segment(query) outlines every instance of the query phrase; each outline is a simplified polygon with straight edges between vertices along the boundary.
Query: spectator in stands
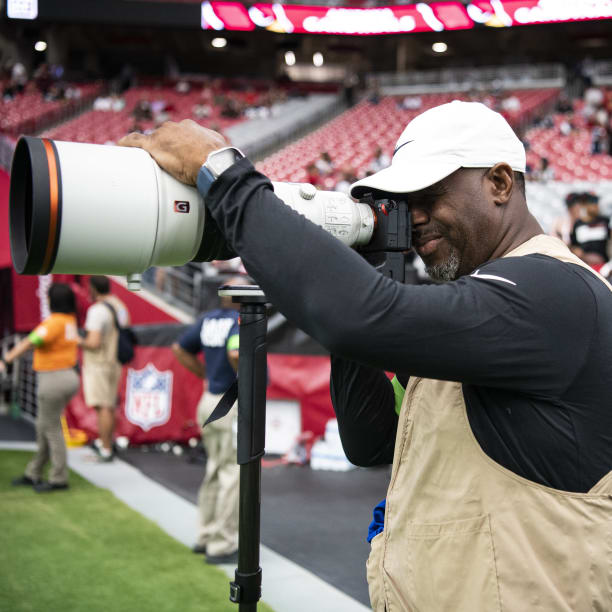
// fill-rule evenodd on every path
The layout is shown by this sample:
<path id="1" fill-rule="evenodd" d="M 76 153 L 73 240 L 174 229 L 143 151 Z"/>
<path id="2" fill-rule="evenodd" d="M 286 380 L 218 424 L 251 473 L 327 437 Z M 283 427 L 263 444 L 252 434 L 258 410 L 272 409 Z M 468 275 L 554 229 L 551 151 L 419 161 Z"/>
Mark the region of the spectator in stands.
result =
<path id="1" fill-rule="evenodd" d="M 592 267 L 598 269 L 609 260 L 610 218 L 600 214 L 599 207 L 599 197 L 592 193 L 585 193 L 580 195 L 583 206 L 583 217 L 575 222 L 571 235 L 571 243 L 573 252 Z"/>
<path id="2" fill-rule="evenodd" d="M 555 105 L 555 111 L 560 114 L 565 114 L 573 112 L 573 106 L 571 101 L 566 93 L 561 93 Z"/>
<path id="3" fill-rule="evenodd" d="M 33 75 L 33 79 L 36 87 L 43 97 L 46 97 L 52 84 L 54 80 L 49 66 L 47 63 L 43 63 L 38 66 Z"/>
<path id="4" fill-rule="evenodd" d="M 334 169 L 334 164 L 332 159 L 328 151 L 323 151 L 320 156 L 315 162 L 315 165 L 320 174 L 323 178 L 330 175 Z"/>
<path id="5" fill-rule="evenodd" d="M 570 136 L 573 131 L 574 131 L 575 127 L 571 118 L 567 118 L 562 120 L 559 125 L 559 129 L 560 135 L 566 137 Z"/>
<path id="6" fill-rule="evenodd" d="M 7 65 L 10 76 L 8 82 L 3 89 L 2 95 L 4 101 L 9 101 L 13 99 L 18 95 L 24 92 L 28 81 L 26 69 L 21 62 L 14 62 L 9 61 Z"/>
<path id="7" fill-rule="evenodd" d="M 403 110 L 419 110 L 422 105 L 422 98 L 419 96 L 410 95 L 412 96 L 405 96 L 399 104 L 399 108 Z"/>
<path id="8" fill-rule="evenodd" d="M 13 362 L 28 351 L 33 350 L 33 368 L 37 375 L 36 398 L 37 402 L 36 431 L 37 451 L 26 467 L 24 475 L 12 481 L 13 485 L 33 486 L 37 493 L 68 489 L 68 472 L 65 441 L 62 430 L 61 418 L 64 408 L 79 389 L 79 377 L 75 369 L 77 362 L 77 328 L 75 295 L 69 286 L 61 283 L 53 283 L 48 292 L 50 315 L 39 326 L 5 355 L 0 361 L 0 374 Z M 48 482 L 42 480 L 44 467 L 49 461 L 51 465 Z"/>
<path id="9" fill-rule="evenodd" d="M 315 163 L 310 163 L 306 168 L 306 182 L 318 187 L 322 184 L 322 177 Z"/>
<path id="10" fill-rule="evenodd" d="M 596 124 L 591 130 L 591 154 L 595 155 L 607 152 L 608 148 L 607 138 L 608 134 L 606 128 L 600 124 Z"/>
<path id="11" fill-rule="evenodd" d="M 502 111 L 510 113 L 517 113 L 521 108 L 521 103 L 519 98 L 515 95 L 511 95 L 504 98 L 501 102 L 501 107 Z"/>
<path id="12" fill-rule="evenodd" d="M 540 160 L 539 167 L 533 171 L 533 178 L 541 181 L 545 181 L 554 180 L 555 175 L 554 168 L 550 164 L 548 158 L 542 157 Z"/>
<path id="13" fill-rule="evenodd" d="M 353 183 L 356 182 L 357 178 L 355 171 L 352 167 L 345 167 L 342 172 L 340 180 L 335 184 L 334 190 L 340 192 L 344 193 L 348 195 L 350 192 L 350 188 Z"/>
<path id="14" fill-rule="evenodd" d="M 179 363 L 198 377 L 209 382 L 197 407 L 197 419 L 202 431 L 202 439 L 207 455 L 205 475 L 198 494 L 199 526 L 197 539 L 192 551 L 206 555 L 206 561 L 211 564 L 232 563 L 237 560 L 238 536 L 239 467 L 236 460 L 236 437 L 234 431 L 236 408 L 235 403 L 228 415 L 203 427 L 223 395 L 236 381 L 239 333 L 237 308 L 230 298 L 221 298 L 221 308 L 204 313 L 173 345 L 172 350 Z M 242 276 L 229 280 L 230 285 L 245 284 Z M 204 357 L 204 363 L 196 356 L 201 352 Z"/>
<path id="15" fill-rule="evenodd" d="M 244 105 L 236 98 L 228 96 L 223 96 L 220 103 L 221 109 L 220 113 L 223 117 L 230 118 L 236 118 L 240 117 L 244 109 Z"/>
<path id="16" fill-rule="evenodd" d="M 93 105 L 93 110 L 108 112 L 120 112 L 124 110 L 125 106 L 125 102 L 124 98 L 114 93 L 109 96 L 100 96 L 95 99 Z"/>
<path id="17" fill-rule="evenodd" d="M 175 88 L 176 92 L 182 95 L 187 95 L 191 90 L 191 86 L 189 82 L 183 79 L 177 82 Z"/>
<path id="18" fill-rule="evenodd" d="M 127 327 L 130 322 L 129 313 L 124 303 L 110 292 L 110 282 L 107 276 L 90 276 L 90 294 L 94 303 L 88 308 L 85 324 L 85 337 L 80 340 L 80 345 L 83 350 L 83 388 L 85 404 L 97 412 L 100 446 L 93 445 L 102 462 L 113 461 L 113 437 L 116 421 L 115 411 L 117 403 L 118 388 L 122 367 L 117 358 L 119 332 L 117 327 Z"/>
<path id="19" fill-rule="evenodd" d="M 567 246 L 571 246 L 571 235 L 576 221 L 582 217 L 582 194 L 572 192 L 567 195 L 565 201 L 567 212 L 563 215 L 559 217 L 554 221 L 551 235 L 561 239 Z"/>
<path id="20" fill-rule="evenodd" d="M 151 103 L 146 99 L 140 99 L 137 103 L 131 113 L 134 118 L 139 121 L 149 121 L 153 119 L 151 107 Z"/>
<path id="21" fill-rule="evenodd" d="M 17 93 L 23 93 L 28 81 L 28 77 L 26 69 L 23 63 L 16 61 L 13 65 L 11 71 L 11 81 L 16 89 Z"/>
<path id="22" fill-rule="evenodd" d="M 373 173 L 377 172 L 389 166 L 391 162 L 391 158 L 385 153 L 383 151 L 381 147 L 377 147 L 375 151 L 374 156 L 367 169 Z"/>
<path id="23" fill-rule="evenodd" d="M 192 109 L 192 114 L 196 119 L 201 120 L 209 117 L 212 113 L 212 107 L 208 104 L 207 104 L 202 101 L 200 101 L 194 105 Z"/>
<path id="24" fill-rule="evenodd" d="M 367 96 L 367 99 L 370 104 L 377 105 L 381 102 L 382 95 L 379 82 L 377 79 L 373 79 L 370 86 L 370 90 Z"/>

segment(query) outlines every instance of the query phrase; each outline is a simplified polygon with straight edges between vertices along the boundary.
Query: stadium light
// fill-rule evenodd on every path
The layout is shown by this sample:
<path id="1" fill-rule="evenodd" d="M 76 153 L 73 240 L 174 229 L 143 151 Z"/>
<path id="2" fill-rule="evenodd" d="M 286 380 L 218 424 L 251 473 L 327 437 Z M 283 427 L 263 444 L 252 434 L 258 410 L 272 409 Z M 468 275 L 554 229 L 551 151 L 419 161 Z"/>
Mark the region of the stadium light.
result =
<path id="1" fill-rule="evenodd" d="M 296 59 L 295 55 L 293 51 L 286 51 L 284 57 L 285 63 L 287 66 L 291 66 L 295 65 L 296 61 Z"/>
<path id="2" fill-rule="evenodd" d="M 47 48 L 47 43 L 44 41 L 40 40 L 35 43 L 34 48 L 37 52 L 44 52 Z"/>
<path id="3" fill-rule="evenodd" d="M 227 46 L 227 39 L 222 37 L 218 37 L 213 39 L 211 43 L 213 47 L 218 48 L 223 48 Z"/>
<path id="4" fill-rule="evenodd" d="M 322 53 L 320 52 L 316 52 L 313 54 L 312 61 L 315 67 L 320 67 L 322 66 L 324 62 L 324 58 Z"/>
<path id="5" fill-rule="evenodd" d="M 446 43 L 442 42 L 434 42 L 432 46 L 432 50 L 436 53 L 443 53 L 447 51 L 448 47 Z"/>

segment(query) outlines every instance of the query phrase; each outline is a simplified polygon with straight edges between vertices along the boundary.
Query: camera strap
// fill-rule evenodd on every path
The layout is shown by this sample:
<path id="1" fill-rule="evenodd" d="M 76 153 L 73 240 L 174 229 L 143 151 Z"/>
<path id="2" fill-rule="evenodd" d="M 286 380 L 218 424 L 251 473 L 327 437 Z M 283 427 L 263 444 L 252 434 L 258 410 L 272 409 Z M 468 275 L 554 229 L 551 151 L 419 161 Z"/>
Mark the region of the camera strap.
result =
<path id="1" fill-rule="evenodd" d="M 204 427 L 209 424 L 227 415 L 234 404 L 238 396 L 238 383 L 236 379 L 223 395 L 213 411 L 204 424 Z"/>

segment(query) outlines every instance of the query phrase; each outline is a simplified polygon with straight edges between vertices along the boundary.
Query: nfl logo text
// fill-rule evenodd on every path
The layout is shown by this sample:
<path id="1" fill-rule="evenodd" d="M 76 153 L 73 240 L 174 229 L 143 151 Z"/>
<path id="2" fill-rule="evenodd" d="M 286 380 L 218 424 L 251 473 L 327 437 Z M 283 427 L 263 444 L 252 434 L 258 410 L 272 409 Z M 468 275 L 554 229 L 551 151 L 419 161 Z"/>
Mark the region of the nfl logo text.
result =
<path id="1" fill-rule="evenodd" d="M 126 388 L 125 415 L 128 421 L 140 427 L 146 432 L 154 427 L 162 425 L 168 422 L 171 412 L 172 387 L 173 375 L 172 371 L 159 372 L 153 364 L 149 363 L 142 370 L 136 370 L 129 368 L 127 377 Z"/>

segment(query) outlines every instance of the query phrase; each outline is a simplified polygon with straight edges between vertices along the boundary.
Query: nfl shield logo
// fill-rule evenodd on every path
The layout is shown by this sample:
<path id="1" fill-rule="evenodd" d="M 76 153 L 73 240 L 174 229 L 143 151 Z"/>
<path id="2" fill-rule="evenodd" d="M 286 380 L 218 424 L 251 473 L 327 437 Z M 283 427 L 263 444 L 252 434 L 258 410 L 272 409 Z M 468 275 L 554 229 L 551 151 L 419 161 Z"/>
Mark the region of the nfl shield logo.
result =
<path id="1" fill-rule="evenodd" d="M 141 427 L 144 431 L 148 431 L 154 427 L 165 424 L 170 419 L 173 375 L 172 371 L 159 372 L 153 364 L 149 363 L 141 370 L 128 369 L 125 411 L 126 418 L 132 423 Z"/>

